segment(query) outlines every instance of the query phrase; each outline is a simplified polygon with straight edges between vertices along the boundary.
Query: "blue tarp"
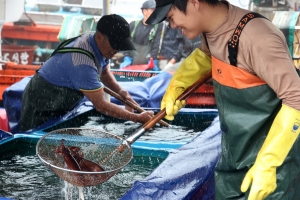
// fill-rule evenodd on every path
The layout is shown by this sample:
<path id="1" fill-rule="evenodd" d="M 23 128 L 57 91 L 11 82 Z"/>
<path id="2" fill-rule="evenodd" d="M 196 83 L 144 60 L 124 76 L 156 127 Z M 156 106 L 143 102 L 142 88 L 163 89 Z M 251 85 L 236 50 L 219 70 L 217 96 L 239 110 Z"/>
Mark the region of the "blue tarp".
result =
<path id="1" fill-rule="evenodd" d="M 142 82 L 138 81 L 126 82 L 119 82 L 120 85 L 130 93 L 135 101 L 140 104 L 141 107 L 154 108 L 159 108 L 161 100 L 172 75 L 166 72 L 163 72 L 153 77 L 148 78 Z M 32 76 L 25 78 L 9 87 L 4 91 L 3 96 L 3 104 L 6 111 L 9 123 L 10 129 L 12 133 L 19 133 L 19 126 L 20 112 L 22 104 L 22 95 L 25 88 L 27 84 L 30 80 Z M 75 109 L 71 112 L 67 114 L 59 119 L 55 119 L 51 120 L 51 123 L 57 123 L 61 121 L 66 120 L 66 116 L 70 116 L 70 113 L 74 116 L 74 112 L 78 114 L 77 110 L 83 105 L 84 107 L 85 105 L 92 106 L 88 99 L 84 98 Z M 118 103 L 116 104 L 122 105 L 123 103 L 111 96 L 111 102 Z M 38 127 L 34 130 L 39 130 L 46 125 Z"/>
<path id="2" fill-rule="evenodd" d="M 148 78 L 141 82 L 141 81 L 119 82 L 120 85 L 130 93 L 133 98 L 141 107 L 154 108 L 160 108 L 160 103 L 165 92 L 169 82 L 173 75 L 167 72 L 162 72 L 153 77 Z M 118 104 L 123 104 L 118 100 L 114 98 L 113 97 L 110 101 Z"/>
<path id="3" fill-rule="evenodd" d="M 14 84 L 6 89 L 3 94 L 3 105 L 6 111 L 9 124 L 11 133 L 19 133 L 19 125 L 20 113 L 22 105 L 22 95 L 25 88 L 27 84 L 30 80 L 32 76 L 24 78 L 22 80 Z M 90 101 L 89 102 L 87 98 L 84 98 L 72 111 L 59 118 L 52 119 L 38 127 L 37 127 L 29 132 L 40 130 L 54 124 L 59 123 L 82 113 L 93 108 L 93 107 Z"/>
<path id="4" fill-rule="evenodd" d="M 171 152 L 164 162 L 160 165 L 144 180 L 135 182 L 133 186 L 121 199 L 122 200 L 142 199 L 143 200 L 182 200 L 186 199 L 209 200 L 214 200 L 214 169 L 219 157 L 221 150 L 221 134 L 218 116 L 209 128 L 208 128 L 191 141 L 178 149 Z"/>

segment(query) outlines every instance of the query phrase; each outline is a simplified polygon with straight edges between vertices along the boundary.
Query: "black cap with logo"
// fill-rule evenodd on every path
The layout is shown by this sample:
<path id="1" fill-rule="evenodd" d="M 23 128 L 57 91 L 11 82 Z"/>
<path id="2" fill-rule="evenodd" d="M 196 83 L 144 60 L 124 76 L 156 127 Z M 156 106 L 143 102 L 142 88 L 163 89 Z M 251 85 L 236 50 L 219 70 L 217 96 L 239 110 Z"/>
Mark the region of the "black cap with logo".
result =
<path id="1" fill-rule="evenodd" d="M 156 7 L 154 11 L 146 21 L 146 24 L 156 24 L 161 22 L 165 20 L 166 18 L 167 13 L 168 13 L 172 6 L 175 1 L 176 0 L 156 0 Z"/>
<path id="2" fill-rule="evenodd" d="M 110 15 L 105 15 L 101 17 L 97 24 L 97 30 L 108 37 L 111 47 L 115 50 L 123 51 L 124 50 L 135 50 L 135 48 L 131 40 L 130 35 L 130 30 L 128 22 L 122 17 L 118 15 L 114 14 Z"/>

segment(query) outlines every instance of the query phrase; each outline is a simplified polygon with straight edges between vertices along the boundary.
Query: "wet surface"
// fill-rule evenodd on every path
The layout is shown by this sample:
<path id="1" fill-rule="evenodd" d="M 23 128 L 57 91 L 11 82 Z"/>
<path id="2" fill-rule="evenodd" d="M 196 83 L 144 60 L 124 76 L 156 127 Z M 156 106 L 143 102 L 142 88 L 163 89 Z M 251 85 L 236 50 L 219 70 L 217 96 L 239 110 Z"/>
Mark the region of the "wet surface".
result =
<path id="1" fill-rule="evenodd" d="M 41 162 L 35 154 L 35 145 L 28 144 L 20 151 L 6 153 L 5 155 L 0 155 L 0 197 L 4 197 L 23 200 L 32 199 L 65 199 L 66 192 L 66 183 L 57 176 Z M 142 180 L 150 174 L 164 159 L 151 157 L 142 156 L 140 157 L 134 157 L 128 165 L 124 167 L 121 171 L 106 182 L 97 186 L 89 187 L 84 188 L 84 195 L 85 199 L 97 199 L 110 200 L 119 199 L 126 191 L 130 189 L 136 180 Z M 163 127 L 156 125 L 144 134 L 139 140 L 164 141 L 189 141 L 200 133 L 182 126 L 172 126 L 171 128 Z M 115 123 L 103 123 L 102 116 L 89 116 L 87 121 L 81 127 L 103 130 L 125 138 L 139 129 L 143 125 L 128 121 Z M 72 187 L 68 195 L 68 199 L 78 199 L 78 188 Z M 18 143 L 13 144 L 18 146 Z"/>
<path id="2" fill-rule="evenodd" d="M 35 154 L 35 145 L 28 145 L 27 148 L 20 152 L 11 152 L 0 156 L 0 197 L 3 197 L 23 200 L 34 199 L 65 199 L 66 191 L 66 187 L 65 182 L 58 177 L 49 169 L 44 165 L 43 165 Z M 129 189 L 130 189 L 135 180 L 141 180 L 151 173 L 151 171 L 161 163 L 163 159 L 148 157 L 134 157 L 128 165 L 124 167 L 121 171 L 106 182 L 100 185 L 91 187 L 84 188 L 84 195 L 85 199 L 96 199 L 111 200 L 118 199 Z M 68 196 L 69 199 L 78 199 L 78 190 L 76 187 L 72 187 Z"/>
<path id="3" fill-rule="evenodd" d="M 162 141 L 169 141 L 180 142 L 189 141 L 196 137 L 200 132 L 189 128 L 184 126 L 180 126 L 172 125 L 169 127 L 164 127 L 158 124 L 149 130 L 144 133 L 145 134 L 138 139 L 141 140 Z M 86 124 L 80 127 L 86 127 L 98 129 L 120 136 L 125 139 L 136 131 L 142 127 L 142 124 L 136 123 L 129 121 L 122 123 L 102 123 L 101 117 L 93 116 L 89 116 L 89 120 Z"/>

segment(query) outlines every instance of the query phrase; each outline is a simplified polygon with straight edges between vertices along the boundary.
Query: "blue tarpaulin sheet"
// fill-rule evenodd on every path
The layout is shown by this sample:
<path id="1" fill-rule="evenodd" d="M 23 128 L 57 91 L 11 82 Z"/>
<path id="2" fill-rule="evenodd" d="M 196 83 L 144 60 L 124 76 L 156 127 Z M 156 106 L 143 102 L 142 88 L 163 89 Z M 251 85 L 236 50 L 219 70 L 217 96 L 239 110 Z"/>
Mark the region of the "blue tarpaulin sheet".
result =
<path id="1" fill-rule="evenodd" d="M 163 96 L 170 81 L 173 75 L 167 72 L 163 72 L 153 77 L 148 78 L 143 81 L 119 82 L 122 88 L 123 88 L 129 92 L 133 98 L 141 107 L 154 108 L 160 108 L 160 104 Z M 111 98 L 111 101 L 118 104 L 122 104 L 120 101 L 114 98 Z"/>
<path id="2" fill-rule="evenodd" d="M 24 78 L 22 80 L 14 84 L 6 89 L 3 94 L 3 105 L 6 111 L 9 124 L 11 133 L 19 133 L 19 127 L 20 113 L 22 105 L 22 95 L 25 88 L 27 84 L 30 80 L 32 76 Z M 90 101 L 89 102 L 87 98 L 84 98 L 73 110 L 61 117 L 52 119 L 47 122 L 36 128 L 31 130 L 30 132 L 38 130 L 40 130 L 56 123 L 59 123 L 63 121 L 72 117 L 74 117 L 88 110 L 92 109 L 92 105 Z"/>
<path id="3" fill-rule="evenodd" d="M 126 192 L 121 199 L 122 200 L 142 199 L 143 200 L 182 200 L 186 199 L 209 200 L 214 200 L 214 169 L 219 157 L 221 150 L 221 134 L 218 116 L 209 128 L 208 128 L 190 142 L 177 149 L 172 151 L 163 163 L 158 166 L 145 180 L 135 182 L 132 188 Z"/>

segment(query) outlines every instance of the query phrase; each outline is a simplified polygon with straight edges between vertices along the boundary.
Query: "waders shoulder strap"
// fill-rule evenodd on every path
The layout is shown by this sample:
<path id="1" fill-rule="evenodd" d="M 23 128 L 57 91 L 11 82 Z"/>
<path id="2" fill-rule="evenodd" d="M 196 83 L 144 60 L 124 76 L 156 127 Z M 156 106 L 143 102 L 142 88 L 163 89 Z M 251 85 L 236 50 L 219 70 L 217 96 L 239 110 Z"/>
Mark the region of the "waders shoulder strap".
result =
<path id="1" fill-rule="evenodd" d="M 71 38 L 62 42 L 54 51 L 49 57 L 48 59 L 52 56 L 57 53 L 74 53 L 72 52 L 82 53 L 88 56 L 89 57 L 96 63 L 96 61 L 94 55 L 90 52 L 86 50 L 81 48 L 71 47 L 64 47 L 79 37 L 81 36 L 76 36 L 78 37 Z"/>
<path id="2" fill-rule="evenodd" d="M 142 21 L 140 20 L 136 20 L 135 23 L 133 31 L 131 33 L 131 38 L 133 39 L 137 26 L 139 23 L 140 22 Z"/>
<path id="3" fill-rule="evenodd" d="M 237 59 L 238 47 L 240 35 L 243 29 L 248 22 L 255 18 L 263 18 L 268 19 L 258 13 L 252 12 L 243 16 L 242 18 L 238 24 L 233 34 L 229 40 L 228 43 L 228 51 L 229 55 L 228 57 L 232 66 L 236 66 L 237 64 Z"/>
<path id="4" fill-rule="evenodd" d="M 245 25 L 251 20 L 255 18 L 264 18 L 268 20 L 268 19 L 258 13 L 252 12 L 243 16 L 239 23 L 238 24 L 233 34 L 229 40 L 228 43 L 228 50 L 229 56 L 228 56 L 231 65 L 236 66 L 237 62 L 237 58 L 239 39 L 240 35 Z M 207 41 L 206 35 L 204 32 L 203 35 L 205 41 L 208 48 L 209 50 L 209 45 Z"/>

